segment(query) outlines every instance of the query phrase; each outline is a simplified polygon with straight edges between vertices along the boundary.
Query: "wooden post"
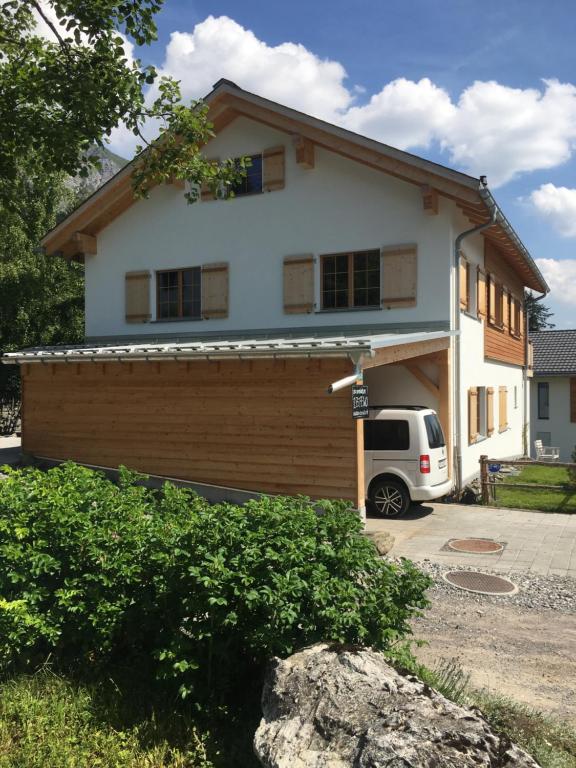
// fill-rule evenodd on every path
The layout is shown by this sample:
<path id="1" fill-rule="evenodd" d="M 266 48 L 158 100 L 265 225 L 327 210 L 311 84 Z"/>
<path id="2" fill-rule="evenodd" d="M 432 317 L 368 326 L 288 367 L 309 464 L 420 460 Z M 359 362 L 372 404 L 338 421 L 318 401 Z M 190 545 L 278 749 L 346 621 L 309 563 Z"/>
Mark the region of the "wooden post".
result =
<path id="1" fill-rule="evenodd" d="M 439 352 L 438 373 L 439 400 L 438 407 L 438 415 L 444 434 L 446 442 L 446 452 L 448 464 L 448 474 L 451 479 L 454 475 L 453 461 L 454 459 L 452 449 L 453 444 L 452 435 L 452 413 L 450 392 L 451 386 L 451 350 L 447 349 Z"/>
<path id="2" fill-rule="evenodd" d="M 482 504 L 488 505 L 490 500 L 489 493 L 488 466 L 488 456 L 482 455 L 480 458 L 480 476 L 481 486 Z"/>

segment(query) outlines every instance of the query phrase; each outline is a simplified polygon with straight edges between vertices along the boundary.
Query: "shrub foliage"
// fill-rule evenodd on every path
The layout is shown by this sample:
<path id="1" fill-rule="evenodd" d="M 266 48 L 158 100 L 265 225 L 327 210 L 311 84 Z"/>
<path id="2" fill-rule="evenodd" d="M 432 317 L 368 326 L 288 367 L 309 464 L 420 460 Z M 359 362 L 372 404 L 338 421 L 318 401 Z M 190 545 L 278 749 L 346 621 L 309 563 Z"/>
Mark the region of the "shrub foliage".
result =
<path id="1" fill-rule="evenodd" d="M 406 561 L 398 565 L 379 558 L 371 542 L 361 534 L 362 523 L 344 502 L 323 502 L 318 508 L 307 498 L 264 497 L 240 507 L 228 504 L 211 505 L 193 492 L 166 483 L 161 492 L 143 487 L 134 474 L 122 469 L 117 485 L 97 472 L 69 463 L 46 472 L 35 469 L 13 470 L 0 485 L 0 662 L 4 668 L 38 665 L 48 656 L 62 664 L 96 665 L 116 659 L 138 659 L 151 665 L 158 676 L 177 682 L 183 695 L 194 689 L 197 696 L 225 690 L 232 679 L 255 673 L 271 655 L 283 656 L 316 641 L 369 645 L 396 655 L 405 655 L 410 620 L 424 605 L 428 579 Z"/>

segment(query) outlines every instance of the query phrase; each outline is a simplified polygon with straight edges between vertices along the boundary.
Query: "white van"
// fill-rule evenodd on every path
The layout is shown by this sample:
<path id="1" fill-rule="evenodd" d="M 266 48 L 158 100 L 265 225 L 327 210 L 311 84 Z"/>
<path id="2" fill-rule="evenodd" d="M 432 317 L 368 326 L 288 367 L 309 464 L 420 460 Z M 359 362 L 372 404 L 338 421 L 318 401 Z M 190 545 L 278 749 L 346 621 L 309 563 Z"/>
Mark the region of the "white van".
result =
<path id="1" fill-rule="evenodd" d="M 364 437 L 366 492 L 370 507 L 378 514 L 387 517 L 397 516 L 406 512 L 411 502 L 416 503 L 437 499 L 449 493 L 454 486 L 448 475 L 448 461 L 446 445 L 442 429 L 435 411 L 423 406 L 370 406 L 370 417 L 364 421 Z"/>

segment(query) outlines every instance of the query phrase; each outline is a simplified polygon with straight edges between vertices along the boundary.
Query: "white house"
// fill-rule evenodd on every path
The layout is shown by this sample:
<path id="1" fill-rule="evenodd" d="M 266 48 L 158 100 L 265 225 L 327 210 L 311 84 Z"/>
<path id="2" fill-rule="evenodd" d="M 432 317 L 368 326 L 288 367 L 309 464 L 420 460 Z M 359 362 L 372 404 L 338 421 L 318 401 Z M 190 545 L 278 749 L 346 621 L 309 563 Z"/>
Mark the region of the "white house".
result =
<path id="1" fill-rule="evenodd" d="M 49 254 L 84 260 L 86 275 L 86 345 L 80 348 L 27 350 L 4 357 L 21 365 L 23 385 L 23 447 L 29 454 L 111 467 L 123 463 L 145 472 L 248 490 L 345 497 L 364 507 L 365 489 L 362 422 L 352 420 L 349 388 L 327 395 L 330 383 L 354 375 L 368 385 L 371 404 L 422 404 L 438 410 L 450 451 L 450 469 L 458 487 L 477 473 L 480 454 L 502 457 L 523 454 L 528 423 L 527 348 L 524 314 L 524 287 L 546 292 L 544 278 L 482 181 L 363 137 L 242 90 L 222 79 L 206 98 L 217 135 L 204 150 L 209 159 L 251 156 L 250 173 L 234 199 L 218 200 L 205 189 L 198 204 L 188 205 L 179 184 L 157 186 L 146 201 L 133 199 L 130 164 L 47 235 L 42 243 Z"/>
<path id="2" fill-rule="evenodd" d="M 572 461 L 572 455 L 576 448 L 576 330 L 546 330 L 530 334 L 534 352 L 534 376 L 531 386 L 531 434 L 532 452 L 534 452 L 534 440 L 541 440 L 544 445 L 558 447 L 560 451 L 560 460 L 566 462 Z"/>

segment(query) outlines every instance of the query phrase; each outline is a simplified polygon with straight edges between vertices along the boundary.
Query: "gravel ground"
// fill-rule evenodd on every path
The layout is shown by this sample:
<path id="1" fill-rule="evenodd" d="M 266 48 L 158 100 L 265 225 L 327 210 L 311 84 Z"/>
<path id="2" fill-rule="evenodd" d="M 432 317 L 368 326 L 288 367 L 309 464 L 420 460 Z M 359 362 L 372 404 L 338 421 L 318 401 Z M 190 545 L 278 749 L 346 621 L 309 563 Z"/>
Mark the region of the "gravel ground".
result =
<path id="1" fill-rule="evenodd" d="M 447 566 L 427 560 L 415 564 L 434 579 L 434 584 L 430 591 L 430 596 L 446 594 L 467 603 L 475 602 L 479 605 L 506 604 L 537 610 L 550 610 L 567 614 L 576 613 L 576 580 L 570 577 L 554 575 L 545 576 L 523 572 L 513 572 L 505 573 L 465 566 Z M 450 570 L 477 571 L 507 578 L 520 589 L 516 594 L 508 596 L 494 596 L 478 594 L 460 589 L 447 583 L 442 577 Z"/>

